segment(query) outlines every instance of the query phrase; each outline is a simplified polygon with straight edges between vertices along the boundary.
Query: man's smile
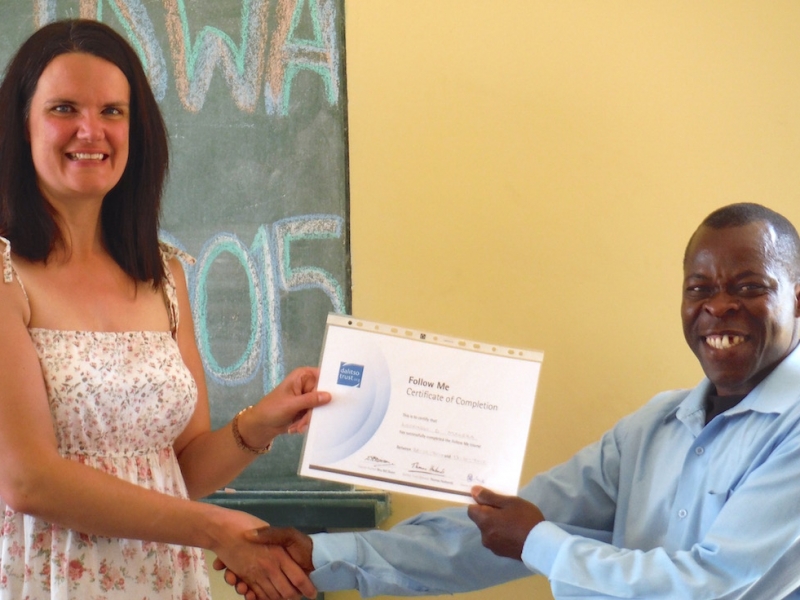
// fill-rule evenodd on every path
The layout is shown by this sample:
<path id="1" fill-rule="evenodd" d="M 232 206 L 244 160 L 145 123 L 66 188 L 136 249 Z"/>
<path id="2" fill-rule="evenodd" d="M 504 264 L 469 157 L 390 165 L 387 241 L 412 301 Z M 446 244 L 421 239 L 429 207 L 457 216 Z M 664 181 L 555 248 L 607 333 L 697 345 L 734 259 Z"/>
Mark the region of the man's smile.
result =
<path id="1" fill-rule="evenodd" d="M 720 350 L 728 349 L 744 342 L 746 338 L 741 335 L 722 334 L 720 335 L 713 335 L 705 336 L 704 339 L 705 343 L 715 349 Z"/>

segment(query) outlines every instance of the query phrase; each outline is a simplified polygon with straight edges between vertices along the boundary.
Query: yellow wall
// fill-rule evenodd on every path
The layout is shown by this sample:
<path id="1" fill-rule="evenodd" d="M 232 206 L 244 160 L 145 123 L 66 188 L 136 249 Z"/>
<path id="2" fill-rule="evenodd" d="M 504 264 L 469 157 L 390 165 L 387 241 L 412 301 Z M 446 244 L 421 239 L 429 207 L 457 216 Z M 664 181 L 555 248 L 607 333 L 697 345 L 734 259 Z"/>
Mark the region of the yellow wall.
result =
<path id="1" fill-rule="evenodd" d="M 734 201 L 758 201 L 773 207 L 800 225 L 800 3 L 794 1 L 674 0 L 346 0 L 346 40 L 350 130 L 353 311 L 359 317 L 506 345 L 542 349 L 545 355 L 523 478 L 562 461 L 662 388 L 692 386 L 702 375 L 681 336 L 679 312 L 682 249 L 697 223 L 714 208 Z M 551 597 L 541 577 L 459 597 L 469 599 Z M 395 494 L 393 521 L 442 504 Z M 357 593 L 326 594 L 330 600 L 353 600 Z M 221 590 L 215 598 L 234 598 Z"/>

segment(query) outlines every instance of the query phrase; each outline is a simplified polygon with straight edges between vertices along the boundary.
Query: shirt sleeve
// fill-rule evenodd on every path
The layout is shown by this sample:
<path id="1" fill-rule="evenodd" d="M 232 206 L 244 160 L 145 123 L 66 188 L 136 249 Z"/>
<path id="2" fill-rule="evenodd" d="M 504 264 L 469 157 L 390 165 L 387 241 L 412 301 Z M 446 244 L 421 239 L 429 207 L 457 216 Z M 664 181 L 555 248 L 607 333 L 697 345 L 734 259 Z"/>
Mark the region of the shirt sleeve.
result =
<path id="1" fill-rule="evenodd" d="M 585 529 L 551 522 L 551 517 L 572 524 L 579 518 L 568 503 L 542 510 L 548 520 L 536 526 L 529 534 L 522 552 L 523 561 L 531 570 L 546 575 L 556 598 L 647 598 L 651 600 L 680 598 L 707 599 L 741 599 L 786 598 L 785 591 L 800 588 L 800 573 L 792 559 L 800 549 L 800 507 L 795 490 L 800 477 L 800 441 L 796 435 L 783 440 L 774 448 L 764 448 L 764 461 L 756 465 L 729 495 L 703 537 L 688 549 L 672 551 L 663 547 L 641 550 L 616 547 L 609 542 L 602 516 L 594 523 L 584 522 Z M 582 488 L 603 489 L 616 460 L 607 438 L 605 442 L 588 449 L 554 471 L 556 478 L 568 479 L 579 471 L 585 479 Z M 560 490 L 559 486 L 550 481 L 531 495 L 536 498 L 542 488 Z M 601 515 L 605 501 L 602 493 L 594 500 Z M 760 590 L 780 590 L 780 596 L 764 595 Z M 573 471 L 565 477 L 562 469 Z M 591 501 L 585 496 L 580 503 Z M 580 510 L 593 509 L 584 505 Z"/>
<path id="2" fill-rule="evenodd" d="M 522 562 L 497 556 L 482 546 L 479 530 L 468 517 L 464 508 L 453 508 L 418 515 L 397 525 L 388 531 L 374 531 L 354 533 L 313 534 L 313 562 L 316 569 L 310 577 L 319 591 L 332 591 L 346 589 L 358 589 L 362 597 L 381 595 L 428 595 L 449 594 L 485 588 L 532 574 Z"/>

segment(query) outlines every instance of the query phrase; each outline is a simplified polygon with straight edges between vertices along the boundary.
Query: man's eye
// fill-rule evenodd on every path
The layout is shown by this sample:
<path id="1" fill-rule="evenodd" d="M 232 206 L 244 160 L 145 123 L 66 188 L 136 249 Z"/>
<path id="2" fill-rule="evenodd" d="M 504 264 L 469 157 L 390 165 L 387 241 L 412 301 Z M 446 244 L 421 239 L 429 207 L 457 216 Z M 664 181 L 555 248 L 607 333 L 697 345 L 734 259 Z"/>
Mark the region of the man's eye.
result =
<path id="1" fill-rule="evenodd" d="M 763 292 L 765 288 L 763 285 L 755 283 L 745 283 L 740 285 L 737 289 L 740 294 L 750 295 L 759 294 Z"/>
<path id="2" fill-rule="evenodd" d="M 692 285 L 685 288 L 685 294 L 693 296 L 701 296 L 708 295 L 713 292 L 711 286 L 697 285 Z"/>
<path id="3" fill-rule="evenodd" d="M 685 291 L 695 292 L 704 291 L 711 289 L 710 285 L 700 283 L 694 284 L 688 284 L 688 282 L 685 286 Z"/>

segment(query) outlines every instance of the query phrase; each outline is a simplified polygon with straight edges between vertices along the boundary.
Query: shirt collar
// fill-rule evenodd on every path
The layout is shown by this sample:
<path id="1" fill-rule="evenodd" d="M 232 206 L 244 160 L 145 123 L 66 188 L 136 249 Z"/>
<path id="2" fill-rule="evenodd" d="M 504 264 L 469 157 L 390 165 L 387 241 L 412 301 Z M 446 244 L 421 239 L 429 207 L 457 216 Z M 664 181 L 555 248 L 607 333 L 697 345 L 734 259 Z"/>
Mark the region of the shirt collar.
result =
<path id="1" fill-rule="evenodd" d="M 780 414 L 795 406 L 800 398 L 800 346 L 794 350 L 762 381 L 738 404 L 723 414 L 732 415 L 750 411 Z M 669 417 L 673 416 L 688 425 L 704 422 L 705 410 L 705 399 L 713 384 L 705 377 L 686 397 Z"/>

